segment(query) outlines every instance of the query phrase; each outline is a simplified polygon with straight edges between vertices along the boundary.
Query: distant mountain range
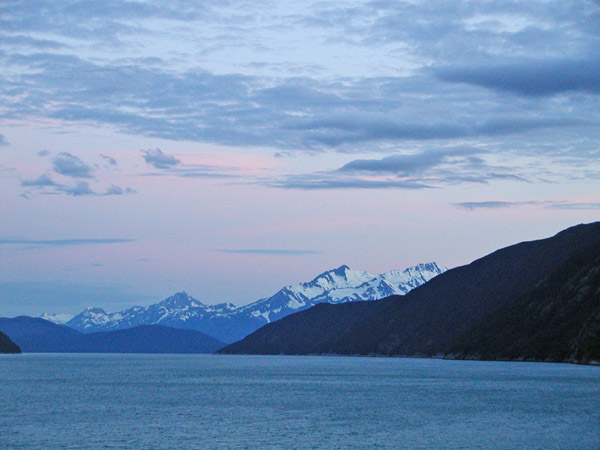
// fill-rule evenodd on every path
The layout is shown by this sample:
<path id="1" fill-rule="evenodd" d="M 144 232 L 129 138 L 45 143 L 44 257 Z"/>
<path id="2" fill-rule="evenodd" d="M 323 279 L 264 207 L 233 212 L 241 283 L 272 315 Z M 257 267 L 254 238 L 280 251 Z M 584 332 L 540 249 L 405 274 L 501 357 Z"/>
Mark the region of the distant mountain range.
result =
<path id="1" fill-rule="evenodd" d="M 0 331 L 0 353 L 21 353 L 21 350 L 18 345 L 17 345 L 4 333 Z"/>
<path id="2" fill-rule="evenodd" d="M 408 268 L 402 271 L 396 270 L 377 275 L 364 271 L 355 271 L 344 265 L 336 269 L 324 272 L 309 282 L 285 287 L 270 297 L 264 298 L 247 305 L 239 306 L 229 303 L 206 305 L 184 292 L 178 293 L 156 304 L 145 307 L 138 306 L 118 312 L 108 313 L 100 308 L 88 308 L 65 323 L 69 327 L 84 333 L 125 329 L 141 325 L 159 324 L 166 326 L 200 331 L 225 342 L 234 342 L 267 324 L 320 303 L 340 304 L 344 303 L 369 300 L 376 300 L 393 295 L 403 295 L 447 270 L 434 262 Z M 41 316 L 55 322 L 60 322 L 60 317 L 48 315 Z"/>
<path id="3" fill-rule="evenodd" d="M 14 318 L 0 318 L 0 327 L 14 342 L 18 344 L 23 352 L 106 353 L 213 353 L 225 344 L 198 331 L 178 329 L 157 325 L 144 325 L 122 330 L 85 334 L 68 327 L 38 318 L 21 316 Z"/>
<path id="4" fill-rule="evenodd" d="M 341 304 L 322 304 L 266 325 L 240 341 L 221 349 L 218 353 L 271 354 L 323 354 L 429 356 L 456 358 L 519 359 L 545 361 L 600 362 L 600 221 L 592 224 L 575 226 L 547 239 L 517 244 L 497 251 L 470 264 L 447 271 L 402 297 L 394 296 L 375 302 L 357 302 Z"/>

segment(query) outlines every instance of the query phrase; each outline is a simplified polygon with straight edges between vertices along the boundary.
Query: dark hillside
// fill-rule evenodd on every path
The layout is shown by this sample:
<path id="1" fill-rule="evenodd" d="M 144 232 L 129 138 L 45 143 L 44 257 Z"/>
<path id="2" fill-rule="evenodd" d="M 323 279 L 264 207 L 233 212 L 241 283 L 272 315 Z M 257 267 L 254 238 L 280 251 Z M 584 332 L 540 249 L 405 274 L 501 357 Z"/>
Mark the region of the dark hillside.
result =
<path id="1" fill-rule="evenodd" d="M 17 345 L 12 341 L 10 339 L 7 335 L 0 331 L 0 353 L 21 353 L 21 351 L 18 345 Z"/>
<path id="2" fill-rule="evenodd" d="M 0 318 L 0 328 L 26 352 L 55 353 L 194 353 L 212 353 L 225 345 L 220 341 L 203 333 L 193 330 L 178 329 L 157 325 L 145 325 L 122 330 L 84 334 L 65 326 L 56 324 L 42 319 L 23 316 L 13 318 Z"/>
<path id="3" fill-rule="evenodd" d="M 324 343 L 349 327 L 360 318 L 379 310 L 383 305 L 382 301 L 365 301 L 363 302 L 354 302 L 336 305 L 322 303 L 307 310 L 296 313 L 264 326 L 244 339 L 222 349 L 217 353 L 286 354 L 313 354 L 320 353 Z M 378 307 L 374 307 L 376 303 Z"/>
<path id="4" fill-rule="evenodd" d="M 600 362 L 600 244 L 596 244 L 568 260 L 541 284 L 530 291 L 516 301 L 512 302 L 486 318 L 479 324 L 459 337 L 449 351 L 454 357 L 474 359 L 555 361 L 585 362 Z"/>

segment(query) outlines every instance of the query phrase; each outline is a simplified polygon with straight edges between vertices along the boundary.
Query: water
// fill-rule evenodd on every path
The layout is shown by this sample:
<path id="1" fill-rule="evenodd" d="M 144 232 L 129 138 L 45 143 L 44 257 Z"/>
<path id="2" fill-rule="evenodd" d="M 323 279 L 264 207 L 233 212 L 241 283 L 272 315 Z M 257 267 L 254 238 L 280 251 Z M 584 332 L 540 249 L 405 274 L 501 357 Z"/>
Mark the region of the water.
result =
<path id="1" fill-rule="evenodd" d="M 600 449 L 600 368 L 557 364 L 469 362 L 416 359 L 317 357 L 177 355 L 71 355 L 24 354 L 0 356 L 0 450 L 32 450 L 117 449 L 122 450 L 261 449 Z"/>

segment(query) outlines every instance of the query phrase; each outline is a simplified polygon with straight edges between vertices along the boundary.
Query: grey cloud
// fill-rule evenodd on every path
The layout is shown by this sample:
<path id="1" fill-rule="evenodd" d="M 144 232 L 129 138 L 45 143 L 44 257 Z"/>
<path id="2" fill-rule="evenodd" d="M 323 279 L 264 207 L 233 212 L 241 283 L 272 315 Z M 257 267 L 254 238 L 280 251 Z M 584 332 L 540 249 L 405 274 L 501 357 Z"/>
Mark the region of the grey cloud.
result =
<path id="1" fill-rule="evenodd" d="M 517 207 L 528 205 L 537 205 L 541 202 L 531 201 L 510 202 L 508 201 L 481 201 L 479 202 L 463 202 L 455 203 L 454 205 L 460 208 L 469 210 L 482 209 L 499 209 Z"/>
<path id="2" fill-rule="evenodd" d="M 449 86 L 428 75 L 347 80 L 343 83 L 303 78 L 272 80 L 240 75 L 217 75 L 204 71 L 173 73 L 154 68 L 120 65 L 99 65 L 66 55 L 39 54 L 12 56 L 9 63 L 35 68 L 37 73 L 21 75 L 22 81 L 15 84 L 14 89 L 27 94 L 27 100 L 7 114 L 13 117 L 40 113 L 56 119 L 110 124 L 130 133 L 176 140 L 187 140 L 244 146 L 271 146 L 283 150 L 319 151 L 331 148 L 346 151 L 360 151 L 367 142 L 375 146 L 406 141 L 457 140 L 479 137 L 494 141 L 503 136 L 527 135 L 527 143 L 533 139 L 530 132 L 540 129 L 588 128 L 578 139 L 585 139 L 598 128 L 598 120 L 592 104 L 589 111 L 552 103 L 540 105 L 534 115 L 529 106 L 502 99 L 480 98 L 481 94 Z M 178 160 L 158 149 L 143 151 L 146 162 L 162 169 L 174 166 Z"/>
<path id="3" fill-rule="evenodd" d="M 115 185 L 111 185 L 106 191 L 104 195 L 122 195 L 124 194 L 124 190 L 120 187 Z"/>
<path id="4" fill-rule="evenodd" d="M 318 175 L 306 175 L 304 176 L 290 176 L 280 180 L 273 180 L 266 183 L 268 186 L 287 189 L 314 190 L 355 189 L 406 189 L 413 190 L 428 189 L 434 187 L 419 182 L 396 180 L 372 180 L 347 177 L 348 178 L 327 176 L 321 177 Z"/>
<path id="5" fill-rule="evenodd" d="M 486 155 L 487 151 L 480 148 L 463 146 L 423 151 L 411 154 L 386 156 L 380 159 L 354 160 L 335 170 L 308 174 L 292 175 L 273 180 L 264 180 L 263 184 L 275 187 L 293 189 L 343 189 L 348 188 L 371 189 L 419 189 L 436 188 L 446 185 L 472 183 L 484 184 L 498 180 L 528 182 L 527 178 L 512 168 L 492 165 L 479 155 Z"/>
<path id="6" fill-rule="evenodd" d="M 110 156 L 102 154 L 100 154 L 101 158 L 103 158 L 108 164 L 112 166 L 116 166 L 117 164 L 117 163 L 116 159 Z"/>
<path id="7" fill-rule="evenodd" d="M 0 146 L 6 146 L 8 145 L 8 141 L 6 139 L 4 135 L 0 134 Z"/>
<path id="8" fill-rule="evenodd" d="M 463 61 L 467 64 L 488 60 L 496 60 L 503 52 L 513 55 L 556 55 L 573 54 L 579 51 L 593 52 L 594 44 L 598 43 L 597 15 L 598 7 L 593 2 L 555 1 L 544 3 L 544 9 L 536 3 L 512 1 L 483 1 L 452 3 L 442 0 L 424 2 L 371 1 L 366 4 L 322 2 L 315 5 L 308 15 L 298 18 L 298 26 L 309 26 L 327 30 L 338 41 L 367 46 L 385 46 L 393 50 L 398 43 L 405 53 L 418 59 L 452 62 Z"/>
<path id="9" fill-rule="evenodd" d="M 572 210 L 596 210 L 600 209 L 600 203 L 585 203 L 556 200 L 545 200 L 543 201 L 489 201 L 463 202 L 455 203 L 454 205 L 460 208 L 469 210 L 482 209 L 494 209 L 513 208 L 525 206 L 535 206 L 549 209 Z"/>
<path id="10" fill-rule="evenodd" d="M 124 188 L 114 185 L 109 186 L 104 192 L 98 192 L 93 189 L 87 181 L 78 181 L 73 185 L 57 182 L 47 174 L 43 174 L 38 177 L 33 179 L 26 179 L 21 181 L 21 186 L 26 187 L 35 188 L 38 193 L 49 195 L 61 194 L 68 195 L 75 197 L 84 196 L 111 196 L 128 194 L 132 194 L 136 192 L 133 188 Z M 64 152 L 57 155 L 52 161 L 52 168 L 58 174 L 73 178 L 92 178 L 92 168 L 76 156 L 69 153 Z M 114 158 L 104 155 L 100 155 L 111 165 L 116 165 Z M 31 192 L 23 192 L 21 196 L 27 199 L 31 198 Z M 38 156 L 46 156 L 50 154 L 48 150 L 38 152 Z"/>
<path id="11" fill-rule="evenodd" d="M 553 209 L 576 210 L 600 210 L 600 203 L 590 203 L 568 202 L 558 202 L 548 206 L 548 207 Z"/>
<path id="12" fill-rule="evenodd" d="M 576 157 L 591 159 L 583 147 L 595 145 L 598 135 L 598 97 L 570 95 L 555 103 L 550 92 L 596 92 L 597 70 L 591 66 L 600 44 L 596 3 L 552 0 L 544 9 L 533 3 L 513 1 L 465 2 L 458 5 L 439 0 L 428 2 L 318 2 L 289 14 L 270 9 L 269 5 L 253 2 L 196 3 L 187 1 L 110 3 L 85 0 L 66 2 L 58 0 L 33 8 L 30 2 L 14 0 L 7 5 L 0 20 L 0 29 L 13 35 L 53 36 L 66 42 L 85 41 L 104 49 L 100 58 L 76 57 L 77 49 L 61 48 L 46 53 L 37 50 L 33 41 L 28 49 L 12 48 L 0 54 L 0 59 L 11 75 L 1 75 L 0 93 L 20 100 L 7 104 L 7 118 L 40 117 L 113 126 L 122 132 L 152 137 L 243 146 L 270 146 L 279 151 L 365 151 L 409 142 L 440 141 L 444 144 L 476 140 L 503 152 L 559 154 L 568 151 Z M 256 67 L 253 75 L 213 73 L 202 69 L 191 52 L 173 66 L 155 59 L 127 57 L 110 46 L 123 46 L 127 37 L 143 46 L 141 38 L 156 30 L 156 20 L 172 20 L 168 38 L 181 37 L 184 30 L 210 28 L 206 35 L 212 41 L 201 48 L 244 44 L 251 51 L 264 50 L 268 54 L 273 36 L 263 34 L 268 30 L 281 33 L 291 30 L 317 31 L 317 45 L 330 45 L 333 41 L 354 47 L 367 46 L 408 60 L 406 75 L 366 77 L 361 70 L 337 76 L 307 70 L 308 62 L 299 76 L 262 76 Z M 557 75 L 535 87 L 538 74 L 533 58 Z M 570 55 L 582 73 L 579 80 L 569 74 L 565 54 Z M 515 140 L 511 150 L 504 149 L 507 136 Z M 485 85 L 498 91 L 494 96 L 478 87 Z M 503 79 L 493 78 L 498 67 Z M 229 70 L 242 70 L 242 63 Z M 525 61 L 523 68 L 513 61 Z M 548 133 L 532 133 L 542 129 Z"/>
<path id="13" fill-rule="evenodd" d="M 46 150 L 42 150 L 42 151 L 37 152 L 37 155 L 41 157 L 45 157 L 50 155 L 50 151 Z"/>
<path id="14" fill-rule="evenodd" d="M 106 189 L 104 193 L 98 195 L 108 196 L 117 195 L 122 195 L 133 194 L 137 192 L 137 191 L 129 187 L 127 187 L 124 189 L 120 187 L 115 185 L 111 185 L 110 187 Z"/>
<path id="15" fill-rule="evenodd" d="M 38 176 L 38 178 L 29 180 L 24 180 L 21 182 L 21 186 L 26 187 L 41 187 L 39 188 L 45 187 L 56 186 L 57 184 L 53 181 L 49 175 L 45 174 Z"/>
<path id="16" fill-rule="evenodd" d="M 79 196 L 96 195 L 91 189 L 88 182 L 80 181 L 74 186 L 70 186 L 62 185 L 58 186 L 56 190 L 65 194 L 75 196 L 75 197 Z"/>
<path id="17" fill-rule="evenodd" d="M 164 154 L 159 148 L 155 148 L 157 149 L 142 150 L 144 160 L 149 164 L 159 169 L 168 169 L 180 163 L 180 160 L 171 155 Z"/>
<path id="18" fill-rule="evenodd" d="M 93 169 L 88 165 L 83 162 L 80 158 L 72 154 L 66 152 L 62 152 L 55 157 L 53 161 L 53 168 L 56 173 L 66 176 L 76 178 L 93 178 L 92 173 Z"/>
<path id="19" fill-rule="evenodd" d="M 310 250 L 279 249 L 278 249 L 218 249 L 214 251 L 225 253 L 248 254 L 275 255 L 288 255 L 292 256 L 296 255 L 317 254 L 322 253 L 322 252 Z"/>
<path id="20" fill-rule="evenodd" d="M 600 58 L 593 59 L 571 59 L 529 60 L 500 65 L 470 66 L 439 68 L 434 70 L 435 75 L 445 81 L 466 83 L 502 91 L 509 91 L 520 95 L 531 96 L 539 96 L 550 95 L 572 91 L 580 91 L 595 94 L 600 94 Z"/>
<path id="21" fill-rule="evenodd" d="M 136 191 L 128 187 L 124 189 L 116 185 L 112 185 L 106 189 L 103 193 L 98 193 L 91 188 L 88 182 L 80 181 L 73 185 L 69 185 L 57 183 L 48 175 L 44 174 L 35 179 L 21 181 L 21 186 L 35 188 L 41 190 L 41 194 L 63 194 L 76 197 L 83 196 L 93 196 L 97 195 L 104 196 L 109 196 L 131 194 L 136 193 Z M 27 192 L 22 194 L 24 198 L 29 199 L 31 194 Z"/>
<path id="22" fill-rule="evenodd" d="M 98 193 L 91 188 L 88 182 L 80 181 L 75 186 L 59 185 L 56 187 L 56 191 L 58 192 L 77 197 L 80 196 L 94 196 L 98 195 L 103 196 L 112 196 L 116 195 L 118 196 L 126 194 L 132 194 L 136 192 L 136 191 L 130 188 L 124 189 L 116 185 L 112 185 L 108 188 L 102 193 Z"/>
<path id="23" fill-rule="evenodd" d="M 69 239 L 41 240 L 17 238 L 0 238 L 0 245 L 26 245 L 49 246 L 62 247 L 67 246 L 86 245 L 109 244 L 114 244 L 135 242 L 137 239 L 106 238 Z"/>
<path id="24" fill-rule="evenodd" d="M 430 151 L 407 155 L 392 155 L 376 160 L 355 160 L 338 169 L 341 172 L 364 172 L 375 173 L 396 174 L 406 176 L 413 176 L 440 165 L 453 157 L 462 157 L 485 153 L 483 150 L 475 148 L 457 148 L 435 151 Z M 466 159 L 469 164 L 482 165 L 482 159 Z"/>
<path id="25" fill-rule="evenodd" d="M 582 127 L 584 126 L 597 127 L 600 121 L 592 121 L 584 119 L 560 118 L 547 117 L 536 119 L 525 117 L 497 118 L 483 121 L 475 120 L 469 124 L 455 123 L 451 121 L 439 123 L 421 123 L 392 119 L 389 114 L 374 116 L 358 113 L 341 116 L 307 120 L 293 119 L 285 128 L 307 131 L 306 142 L 325 145 L 331 147 L 336 147 L 345 144 L 355 144 L 370 141 L 389 142 L 409 140 L 423 141 L 434 140 L 454 140 L 464 138 L 502 136 L 528 132 L 544 128 Z"/>
<path id="26" fill-rule="evenodd" d="M 72 38 L 101 42 L 105 45 L 118 46 L 121 42 L 120 37 L 123 36 L 143 33 L 147 31 L 140 25 L 132 25 L 131 21 L 156 18 L 187 19 L 200 16 L 207 8 L 200 5 L 195 6 L 186 2 L 171 2 L 166 4 L 131 1 L 115 3 L 111 2 L 99 2 L 83 0 L 68 3 L 59 1 L 36 4 L 33 8 L 31 2 L 15 0 L 3 6 L 3 13 L 0 17 L 0 28 L 8 32 L 21 33 L 28 31 L 55 33 L 59 30 L 61 35 Z"/>
<path id="27" fill-rule="evenodd" d="M 18 46 L 37 49 L 41 50 L 67 48 L 66 44 L 53 40 L 32 38 L 33 37 L 20 34 L 14 35 L 2 34 L 0 37 L 0 43 L 5 45 Z"/>
<path id="28" fill-rule="evenodd" d="M 214 173 L 194 171 L 182 171 L 184 172 L 175 173 L 176 176 L 184 178 L 235 178 L 238 176 L 232 174 Z"/>

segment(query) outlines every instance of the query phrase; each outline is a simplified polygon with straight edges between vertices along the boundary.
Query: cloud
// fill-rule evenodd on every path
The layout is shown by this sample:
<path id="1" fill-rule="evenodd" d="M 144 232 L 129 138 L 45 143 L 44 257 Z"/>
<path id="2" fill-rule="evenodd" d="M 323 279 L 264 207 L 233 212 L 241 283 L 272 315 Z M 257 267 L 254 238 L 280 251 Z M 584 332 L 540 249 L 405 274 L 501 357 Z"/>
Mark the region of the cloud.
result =
<path id="1" fill-rule="evenodd" d="M 460 202 L 453 204 L 457 207 L 468 210 L 483 209 L 493 209 L 516 208 L 526 206 L 532 206 L 541 207 L 547 209 L 574 210 L 600 210 L 600 203 L 589 203 L 573 202 L 557 200 L 531 201 L 495 201 Z"/>
<path id="2" fill-rule="evenodd" d="M 75 186 L 57 185 L 56 190 L 58 192 L 77 197 L 80 196 L 112 196 L 117 195 L 117 196 L 136 193 L 136 191 L 130 188 L 124 189 L 116 185 L 112 185 L 103 192 L 101 193 L 92 190 L 88 182 L 80 181 Z"/>
<path id="3" fill-rule="evenodd" d="M 124 188 L 123 190 L 120 186 L 111 185 L 111 187 L 107 189 L 105 193 L 101 195 L 121 195 L 134 194 L 138 192 L 134 189 L 129 187 Z"/>
<path id="4" fill-rule="evenodd" d="M 592 141 L 599 122 L 594 107 L 575 97 L 560 104 L 540 99 L 535 107 L 512 101 L 511 96 L 492 97 L 478 90 L 444 82 L 427 70 L 404 76 L 351 78 L 333 81 L 306 77 L 273 78 L 239 74 L 217 74 L 206 71 L 166 71 L 159 67 L 138 66 L 113 62 L 104 63 L 87 61 L 75 56 L 48 54 L 8 56 L 6 64 L 19 68 L 22 73 L 12 80 L 12 90 L 27 99 L 10 105 L 9 117 L 43 116 L 66 121 L 110 125 L 128 133 L 153 137 L 241 146 L 269 146 L 282 151 L 364 151 L 366 143 L 376 149 L 404 142 L 437 141 L 458 142 L 475 138 L 495 144 L 499 150 L 505 148 L 501 138 L 515 135 L 527 148 L 543 141 L 547 152 L 562 152 L 567 147 L 576 153 L 581 146 L 566 146 L 560 141 L 567 138 L 563 130 L 578 129 L 580 142 Z M 143 150 L 143 156 L 147 163 L 159 169 L 174 167 L 180 160 L 158 149 Z M 544 135 L 531 133 L 542 129 L 549 132 Z M 559 136 L 549 140 L 548 135 Z"/>
<path id="5" fill-rule="evenodd" d="M 396 154 L 377 159 L 360 159 L 354 160 L 335 170 L 310 173 L 289 175 L 278 179 L 262 180 L 262 183 L 273 187 L 310 190 L 323 189 L 425 189 L 441 187 L 446 185 L 472 183 L 484 184 L 499 180 L 525 182 L 529 180 L 513 168 L 489 164 L 482 156 L 486 156 L 488 151 L 478 147 L 459 146 L 446 148 L 426 150 L 409 154 Z"/>
<path id="6" fill-rule="evenodd" d="M 135 242 L 135 239 L 105 238 L 70 239 L 42 240 L 15 238 L 0 238 L 0 245 L 26 245 L 45 246 L 60 247 L 69 246 L 92 245 L 114 244 Z"/>
<path id="7" fill-rule="evenodd" d="M 53 161 L 53 168 L 56 173 L 66 176 L 76 178 L 93 178 L 92 173 L 93 169 L 76 156 L 70 153 L 62 152 L 55 157 Z"/>
<path id="8" fill-rule="evenodd" d="M 21 186 L 34 188 L 40 190 L 45 194 L 63 194 L 76 197 L 83 196 L 109 196 L 131 194 L 136 193 L 136 191 L 128 187 L 124 189 L 116 185 L 112 185 L 103 192 L 99 193 L 93 190 L 90 186 L 88 182 L 80 181 L 73 185 L 69 185 L 57 183 L 48 175 L 44 174 L 35 179 L 21 181 Z M 30 193 L 26 192 L 20 195 L 28 200 L 30 197 Z"/>
<path id="9" fill-rule="evenodd" d="M 469 156 L 485 153 L 484 150 L 471 147 L 466 147 L 462 148 L 454 148 L 435 151 L 429 151 L 405 155 L 392 155 L 379 159 L 363 160 L 361 159 L 352 161 L 337 170 L 343 172 L 361 172 L 376 173 L 395 174 L 403 176 L 413 176 L 424 172 L 440 165 L 448 161 L 453 158 Z M 468 163 L 482 165 L 482 159 L 467 159 Z"/>
<path id="10" fill-rule="evenodd" d="M 112 166 L 116 166 L 117 164 L 117 163 L 116 159 L 110 156 L 104 155 L 105 154 L 100 154 L 100 157 L 104 159 L 108 164 Z"/>
<path id="11" fill-rule="evenodd" d="M 548 207 L 553 209 L 576 210 L 600 210 L 600 203 L 589 203 L 567 202 L 557 202 L 548 206 Z"/>
<path id="12" fill-rule="evenodd" d="M 149 164 L 159 169 L 168 169 L 180 163 L 180 160 L 171 155 L 164 154 L 159 148 L 155 148 L 157 149 L 142 150 L 144 160 Z"/>
<path id="13" fill-rule="evenodd" d="M 21 186 L 26 187 L 40 187 L 38 188 L 44 187 L 57 186 L 57 184 L 53 181 L 49 175 L 43 174 L 38 177 L 38 178 L 30 180 L 24 180 L 21 182 Z"/>
<path id="14" fill-rule="evenodd" d="M 598 141 L 597 48 L 600 38 L 597 23 L 597 3 L 550 0 L 544 7 L 522 2 L 466 2 L 457 8 L 441 0 L 421 3 L 384 1 L 315 2 L 299 7 L 273 8 L 267 3 L 239 1 L 195 4 L 187 1 L 108 4 L 57 1 L 38 10 L 25 2 L 10 2 L 0 20 L 0 29 L 13 36 L 43 37 L 72 45 L 44 50 L 37 41 L 10 46 L 0 56 L 5 71 L 0 76 L 1 94 L 7 98 L 5 116 L 10 119 L 39 118 L 107 127 L 138 136 L 244 147 L 270 147 L 281 156 L 289 152 L 370 152 L 430 142 L 436 145 L 482 144 L 508 155 L 563 155 L 567 153 L 588 161 L 596 156 L 588 150 Z M 177 165 L 173 156 L 149 153 L 149 164 L 162 170 Z M 319 52 L 302 52 L 302 58 L 293 58 L 307 44 L 319 46 Z M 250 54 L 253 61 L 270 61 L 266 64 L 246 64 Z M 302 60 L 292 69 L 286 58 Z M 556 102 L 552 93 L 569 93 Z M 181 41 L 187 43 L 185 51 L 175 51 Z"/>
<path id="15" fill-rule="evenodd" d="M 129 187 L 123 188 L 114 184 L 110 186 L 103 191 L 99 192 L 93 189 L 88 181 L 77 181 L 74 185 L 56 182 L 49 174 L 42 174 L 38 178 L 32 179 L 26 179 L 21 181 L 21 186 L 35 189 L 42 194 L 62 194 L 75 197 L 86 196 L 117 196 L 136 193 L 135 190 Z M 63 152 L 56 156 L 52 161 L 52 167 L 56 173 L 73 178 L 92 178 L 92 168 L 76 156 L 69 153 Z M 117 165 L 116 160 L 110 156 L 100 155 L 111 165 Z M 28 200 L 31 196 L 31 192 L 24 192 L 20 195 Z M 41 156 L 48 156 L 50 152 L 46 150 L 37 153 Z"/>
<path id="16" fill-rule="evenodd" d="M 272 187 L 288 189 L 314 190 L 329 189 L 406 189 L 415 190 L 432 188 L 433 186 L 417 182 L 390 179 L 382 180 L 375 180 L 347 177 L 340 177 L 326 173 L 322 174 L 317 173 L 313 174 L 289 176 L 279 180 L 270 180 L 264 184 Z"/>
<path id="17" fill-rule="evenodd" d="M 9 144 L 4 135 L 0 134 L 0 146 L 8 146 Z"/>
<path id="18" fill-rule="evenodd" d="M 38 49 L 42 50 L 67 48 L 67 45 L 54 40 L 43 39 L 39 39 L 24 35 L 18 35 L 0 34 L 0 42 L 7 46 L 15 46 Z"/>
<path id="19" fill-rule="evenodd" d="M 522 201 L 518 202 L 502 201 L 482 201 L 478 202 L 464 202 L 454 203 L 454 205 L 460 208 L 469 210 L 482 209 L 496 209 L 511 208 L 532 205 L 540 205 L 542 202 L 532 201 Z"/>
<path id="20" fill-rule="evenodd" d="M 234 172 L 237 168 L 205 165 L 186 165 L 188 164 L 178 167 L 169 169 L 165 171 L 140 174 L 143 176 L 173 176 L 183 178 L 204 178 L 208 179 L 215 178 L 235 178 L 240 176 L 239 174 L 231 173 L 223 173 L 227 170 Z"/>
<path id="21" fill-rule="evenodd" d="M 79 196 L 96 195 L 91 189 L 88 182 L 80 181 L 75 186 L 71 186 L 61 185 L 57 187 L 57 191 L 65 193 L 65 194 L 75 196 L 75 197 Z"/>
<path id="22" fill-rule="evenodd" d="M 45 157 L 50 155 L 50 151 L 46 150 L 41 150 L 43 151 L 38 151 L 37 154 L 40 157 Z"/>
<path id="23" fill-rule="evenodd" d="M 224 253 L 247 254 L 274 255 L 286 255 L 293 256 L 297 255 L 318 254 L 322 253 L 322 252 L 310 250 L 304 250 L 282 249 L 218 249 L 214 251 Z"/>
<path id="24" fill-rule="evenodd" d="M 573 91 L 579 91 L 594 94 L 600 94 L 600 58 L 593 59 L 546 59 L 528 60 L 498 65 L 482 65 L 440 68 L 434 69 L 435 75 L 442 80 L 470 84 L 501 91 L 506 91 L 525 96 L 538 96 L 553 95 Z"/>

